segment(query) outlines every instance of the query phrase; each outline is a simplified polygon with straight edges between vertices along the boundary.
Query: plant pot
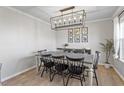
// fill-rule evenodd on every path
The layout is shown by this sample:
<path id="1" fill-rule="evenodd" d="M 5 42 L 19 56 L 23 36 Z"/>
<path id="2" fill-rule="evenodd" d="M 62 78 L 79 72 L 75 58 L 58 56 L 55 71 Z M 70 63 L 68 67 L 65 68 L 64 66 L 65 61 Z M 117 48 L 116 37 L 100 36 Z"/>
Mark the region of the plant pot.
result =
<path id="1" fill-rule="evenodd" d="M 104 63 L 106 64 L 104 65 L 106 69 L 110 68 L 112 66 L 108 63 Z"/>

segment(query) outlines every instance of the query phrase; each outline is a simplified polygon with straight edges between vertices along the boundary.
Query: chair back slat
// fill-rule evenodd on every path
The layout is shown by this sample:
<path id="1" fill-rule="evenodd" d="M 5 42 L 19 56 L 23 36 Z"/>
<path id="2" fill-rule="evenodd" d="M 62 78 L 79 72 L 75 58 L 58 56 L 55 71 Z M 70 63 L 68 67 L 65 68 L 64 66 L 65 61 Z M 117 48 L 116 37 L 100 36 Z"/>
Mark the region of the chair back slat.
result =
<path id="1" fill-rule="evenodd" d="M 52 56 L 53 60 L 55 64 L 65 64 L 64 61 L 64 56 Z"/>
<path id="2" fill-rule="evenodd" d="M 73 66 L 75 66 L 74 70 L 76 67 L 82 67 L 84 62 L 84 58 L 79 58 L 75 59 L 77 58 L 73 59 L 75 58 L 69 58 L 71 57 L 66 56 L 68 64 L 68 65 L 72 67 Z"/>
<path id="3" fill-rule="evenodd" d="M 64 60 L 64 56 L 52 56 L 54 64 L 55 64 L 55 68 L 58 73 L 62 73 L 64 71 L 68 68 L 68 65 L 65 59 Z"/>
<path id="4" fill-rule="evenodd" d="M 66 56 L 68 64 L 69 68 L 68 66 L 69 73 L 76 75 L 78 75 L 82 73 L 83 70 L 84 72 L 84 67 L 83 62 L 84 64 L 84 58 L 77 59 L 71 58 L 70 58 L 67 56 Z"/>
<path id="5" fill-rule="evenodd" d="M 41 63 L 42 62 L 45 64 L 49 62 L 52 62 L 51 55 L 52 54 L 45 54 L 47 55 L 42 55 L 41 59 Z"/>

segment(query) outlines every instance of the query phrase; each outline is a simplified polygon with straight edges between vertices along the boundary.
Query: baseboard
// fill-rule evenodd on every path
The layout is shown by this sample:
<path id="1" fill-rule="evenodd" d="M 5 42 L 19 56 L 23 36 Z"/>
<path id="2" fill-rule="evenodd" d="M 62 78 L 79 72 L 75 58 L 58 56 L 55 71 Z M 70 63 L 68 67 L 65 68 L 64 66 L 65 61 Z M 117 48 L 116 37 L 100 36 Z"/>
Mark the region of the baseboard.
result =
<path id="1" fill-rule="evenodd" d="M 118 70 L 116 68 L 116 66 L 115 68 L 112 64 L 111 66 L 119 76 L 124 82 L 124 76 L 122 76 Z M 103 63 L 101 63 L 97 65 L 101 65 L 104 66 L 104 64 Z"/>
<path id="2" fill-rule="evenodd" d="M 105 66 L 105 63 L 100 63 L 97 65 Z M 113 67 L 112 63 L 111 65 L 110 63 L 110 67 Z"/>
<path id="3" fill-rule="evenodd" d="M 35 68 L 37 66 L 33 66 L 31 67 L 30 67 L 26 69 L 15 74 L 9 76 L 2 79 L 1 78 L 1 82 L 3 82 L 12 78 L 23 73 Z"/>
<path id="4" fill-rule="evenodd" d="M 124 82 L 124 76 L 122 76 L 120 72 L 115 68 L 117 67 L 112 66 L 115 71 Z"/>

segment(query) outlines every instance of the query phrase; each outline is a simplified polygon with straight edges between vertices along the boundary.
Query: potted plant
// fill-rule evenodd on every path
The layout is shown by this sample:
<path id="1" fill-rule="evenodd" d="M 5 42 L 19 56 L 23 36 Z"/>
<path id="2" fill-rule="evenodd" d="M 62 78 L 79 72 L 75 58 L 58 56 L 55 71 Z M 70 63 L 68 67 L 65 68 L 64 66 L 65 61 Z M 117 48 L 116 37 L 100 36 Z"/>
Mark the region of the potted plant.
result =
<path id="1" fill-rule="evenodd" d="M 106 56 L 105 67 L 108 68 L 110 67 L 109 58 L 113 50 L 113 41 L 111 40 L 106 39 L 106 43 L 100 43 L 102 50 L 105 54 Z"/>

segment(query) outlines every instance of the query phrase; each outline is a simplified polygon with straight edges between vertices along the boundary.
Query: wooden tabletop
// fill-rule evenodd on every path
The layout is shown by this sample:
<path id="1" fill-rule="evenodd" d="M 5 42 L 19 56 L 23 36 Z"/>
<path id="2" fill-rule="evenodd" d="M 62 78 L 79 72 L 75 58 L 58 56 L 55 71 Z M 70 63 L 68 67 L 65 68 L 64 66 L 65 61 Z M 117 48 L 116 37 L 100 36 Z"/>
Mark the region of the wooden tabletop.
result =
<path id="1" fill-rule="evenodd" d="M 65 56 L 66 57 L 67 56 L 71 58 L 78 59 L 84 58 L 84 61 L 90 64 L 93 63 L 93 55 L 92 54 L 88 54 L 76 53 L 70 53 L 59 51 L 48 51 L 46 52 L 42 52 L 41 55 L 47 55 L 51 54 L 51 56 Z"/>

